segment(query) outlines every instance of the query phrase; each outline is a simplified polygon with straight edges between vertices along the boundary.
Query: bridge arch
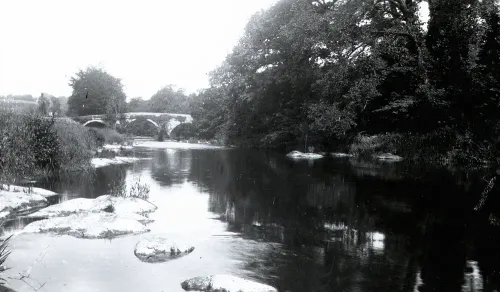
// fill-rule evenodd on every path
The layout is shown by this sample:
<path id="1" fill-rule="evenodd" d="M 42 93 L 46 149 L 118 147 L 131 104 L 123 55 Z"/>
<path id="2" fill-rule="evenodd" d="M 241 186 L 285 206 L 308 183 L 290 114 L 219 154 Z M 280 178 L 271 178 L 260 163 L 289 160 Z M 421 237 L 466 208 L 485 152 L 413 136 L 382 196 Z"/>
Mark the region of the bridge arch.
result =
<path id="1" fill-rule="evenodd" d="M 91 120 L 84 123 L 83 126 L 90 127 L 93 125 L 91 124 L 99 125 L 101 127 L 107 127 L 108 125 L 101 119 L 93 119 L 95 120 Z"/>

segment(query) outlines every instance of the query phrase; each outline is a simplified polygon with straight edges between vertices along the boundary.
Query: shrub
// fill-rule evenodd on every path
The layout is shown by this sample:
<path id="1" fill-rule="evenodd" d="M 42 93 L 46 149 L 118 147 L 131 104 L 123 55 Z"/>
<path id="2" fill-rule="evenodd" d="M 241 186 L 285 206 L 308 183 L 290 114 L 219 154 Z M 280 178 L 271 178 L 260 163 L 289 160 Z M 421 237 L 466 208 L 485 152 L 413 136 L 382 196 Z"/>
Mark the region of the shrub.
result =
<path id="1" fill-rule="evenodd" d="M 54 125 L 55 130 L 57 133 L 59 143 L 58 160 L 62 170 L 70 170 L 91 169 L 91 160 L 93 156 L 93 153 L 97 146 L 97 141 L 92 133 L 87 128 L 80 124 L 71 120 L 57 120 Z"/>
<path id="2" fill-rule="evenodd" d="M 113 129 L 107 128 L 92 128 L 92 131 L 94 131 L 100 134 L 100 136 L 104 137 L 104 143 L 107 144 L 121 144 L 125 142 L 126 141 L 125 136 L 119 133 Z"/>
<path id="3" fill-rule="evenodd" d="M 7 183 L 14 183 L 21 179 L 35 177 L 63 170 L 84 169 L 89 169 L 91 165 L 92 152 L 95 148 L 95 141 L 86 128 L 70 119 L 55 119 L 39 116 L 32 112 L 16 113 L 5 109 L 0 111 L 0 181 Z"/>
<path id="4" fill-rule="evenodd" d="M 98 131 L 94 128 L 89 128 L 89 132 L 92 136 L 96 143 L 97 148 L 98 147 L 102 147 L 105 143 L 106 140 L 104 134 L 103 136 L 102 132 Z"/>

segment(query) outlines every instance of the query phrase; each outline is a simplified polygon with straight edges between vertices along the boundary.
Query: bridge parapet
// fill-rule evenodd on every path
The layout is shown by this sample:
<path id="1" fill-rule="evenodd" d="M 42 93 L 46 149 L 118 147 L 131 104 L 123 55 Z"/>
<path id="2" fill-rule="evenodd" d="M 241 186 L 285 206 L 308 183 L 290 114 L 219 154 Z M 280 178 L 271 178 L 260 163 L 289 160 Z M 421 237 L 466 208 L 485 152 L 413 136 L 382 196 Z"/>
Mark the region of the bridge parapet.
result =
<path id="1" fill-rule="evenodd" d="M 165 113 L 139 112 L 131 112 L 129 113 L 124 113 L 122 116 L 121 124 L 126 127 L 129 124 L 135 121 L 139 118 L 144 119 L 154 125 L 158 129 L 164 126 L 166 130 L 169 135 L 174 128 L 181 124 L 188 123 L 192 123 L 193 119 L 191 115 L 187 114 Z M 109 123 L 106 122 L 107 117 L 103 114 L 99 115 L 94 115 L 80 116 L 73 118 L 77 121 L 85 125 L 85 126 L 94 123 L 99 123 L 108 126 Z"/>

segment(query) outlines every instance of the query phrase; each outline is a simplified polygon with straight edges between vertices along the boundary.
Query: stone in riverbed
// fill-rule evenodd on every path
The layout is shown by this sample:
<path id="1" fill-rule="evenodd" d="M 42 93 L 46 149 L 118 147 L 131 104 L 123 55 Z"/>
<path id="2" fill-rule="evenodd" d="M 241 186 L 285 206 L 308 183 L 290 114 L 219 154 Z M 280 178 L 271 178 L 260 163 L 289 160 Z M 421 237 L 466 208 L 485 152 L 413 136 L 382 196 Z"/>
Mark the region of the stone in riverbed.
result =
<path id="1" fill-rule="evenodd" d="M 75 214 L 64 217 L 56 217 L 33 222 L 27 225 L 22 231 L 26 233 L 53 233 L 69 235 L 81 238 L 110 238 L 122 235 L 133 234 L 140 234 L 150 231 L 145 226 L 136 220 L 120 216 L 113 213 L 100 212 L 102 213 L 97 213 Z"/>
<path id="2" fill-rule="evenodd" d="M 187 291 L 195 291 L 218 292 L 277 292 L 277 289 L 268 285 L 263 284 L 241 278 L 229 275 L 212 275 L 214 276 L 202 277 L 196 277 L 185 281 L 180 284 L 182 288 Z"/>
<path id="3" fill-rule="evenodd" d="M 190 254 L 195 248 L 191 246 L 186 246 L 180 245 L 164 237 L 158 236 L 149 236 L 144 238 L 137 243 L 135 248 L 134 253 L 141 261 L 148 262 L 164 262 L 184 256 Z"/>

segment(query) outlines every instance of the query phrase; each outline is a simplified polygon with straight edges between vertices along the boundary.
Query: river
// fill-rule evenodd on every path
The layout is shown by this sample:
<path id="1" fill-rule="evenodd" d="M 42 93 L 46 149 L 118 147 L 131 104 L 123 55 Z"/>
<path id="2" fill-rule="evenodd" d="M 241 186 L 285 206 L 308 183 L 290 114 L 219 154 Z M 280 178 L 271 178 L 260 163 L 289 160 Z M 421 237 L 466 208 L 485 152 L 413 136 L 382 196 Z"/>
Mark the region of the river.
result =
<path id="1" fill-rule="evenodd" d="M 12 252 L 5 265 L 12 268 L 6 273 L 12 277 L 22 274 L 30 276 L 22 280 L 9 280 L 7 285 L 17 291 L 80 291 L 158 291 L 181 292 L 180 282 L 192 277 L 228 273 L 272 285 L 282 291 L 299 292 L 340 291 L 498 291 L 500 287 L 500 227 L 489 224 L 487 213 L 472 210 L 484 186 L 480 180 L 443 170 L 412 166 L 404 162 L 396 163 L 369 162 L 337 158 L 325 158 L 313 161 L 293 161 L 278 153 L 259 150 L 229 149 L 160 149 L 138 148 L 135 155 L 149 158 L 132 164 L 100 168 L 90 175 L 80 174 L 57 180 L 41 181 L 36 185 L 60 193 L 53 203 L 79 197 L 94 198 L 108 193 L 113 184 L 129 184 L 138 179 L 150 186 L 150 200 L 160 208 L 149 216 L 156 221 L 148 226 L 152 233 L 165 234 L 172 238 L 187 241 L 195 247 L 194 252 L 184 257 L 164 263 L 143 263 L 134 256 L 134 246 L 143 235 L 126 236 L 108 240 L 95 240 L 45 234 L 23 234 L 14 238 L 10 245 Z M 22 228 L 30 221 L 19 219 L 8 223 L 5 229 L 11 232 Z"/>

